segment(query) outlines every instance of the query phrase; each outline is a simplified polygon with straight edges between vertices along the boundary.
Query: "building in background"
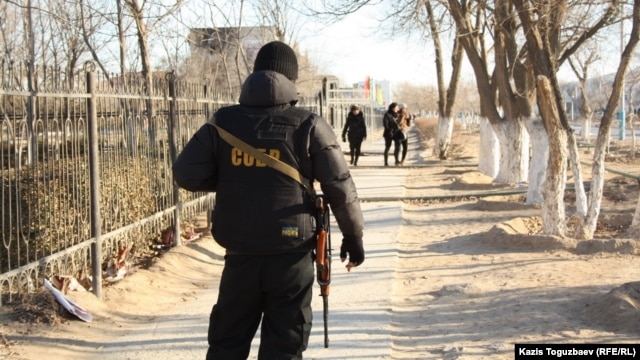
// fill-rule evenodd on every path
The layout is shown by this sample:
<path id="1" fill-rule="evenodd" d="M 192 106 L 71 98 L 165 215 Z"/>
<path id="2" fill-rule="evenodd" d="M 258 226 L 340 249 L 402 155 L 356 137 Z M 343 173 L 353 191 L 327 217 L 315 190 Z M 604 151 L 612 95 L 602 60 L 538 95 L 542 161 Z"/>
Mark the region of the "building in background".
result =
<path id="1" fill-rule="evenodd" d="M 261 46 L 271 41 L 283 39 L 283 35 L 275 26 L 257 26 L 255 27 L 235 27 L 195 28 L 191 29 L 188 38 L 191 54 L 187 65 L 181 74 L 190 80 L 209 83 L 220 89 L 225 89 L 237 98 L 243 81 L 251 73 L 256 56 Z"/>
<path id="2" fill-rule="evenodd" d="M 307 53 L 299 50 L 298 44 L 287 42 L 284 33 L 274 26 L 249 27 L 194 28 L 190 30 L 189 39 L 191 53 L 186 65 L 179 75 L 195 82 L 211 84 L 216 91 L 222 90 L 231 94 L 232 98 L 237 99 L 243 81 L 252 71 L 256 55 L 262 45 L 275 40 L 286 42 L 295 50 L 298 57 L 299 70 L 296 85 L 301 97 L 316 97 L 322 86 L 323 75 L 318 72 L 317 68 L 309 57 Z"/>

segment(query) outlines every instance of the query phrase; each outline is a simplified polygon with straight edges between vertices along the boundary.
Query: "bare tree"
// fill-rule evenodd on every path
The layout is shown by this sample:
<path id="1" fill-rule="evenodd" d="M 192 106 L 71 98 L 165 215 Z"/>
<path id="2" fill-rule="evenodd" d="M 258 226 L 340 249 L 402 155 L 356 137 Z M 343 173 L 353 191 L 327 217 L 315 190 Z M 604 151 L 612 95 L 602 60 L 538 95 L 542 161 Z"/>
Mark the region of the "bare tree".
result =
<path id="1" fill-rule="evenodd" d="M 392 36 L 399 34 L 425 34 L 431 38 L 435 53 L 435 68 L 437 77 L 438 97 L 437 104 L 439 117 L 438 126 L 438 137 L 433 153 L 442 160 L 447 158 L 452 136 L 454 123 L 453 114 L 458 83 L 462 65 L 463 49 L 455 32 L 457 27 L 451 25 L 447 26 L 447 22 L 451 22 L 445 6 L 437 6 L 437 2 L 417 0 L 403 0 L 394 3 L 394 10 L 390 16 L 380 22 L 383 26 L 388 21 L 387 33 Z M 334 22 L 349 14 L 355 12 L 370 4 L 379 4 L 375 1 L 354 1 L 339 0 L 335 1 L 322 1 L 322 8 L 312 11 L 316 15 L 326 16 Z M 452 43 L 451 60 L 451 72 L 448 82 L 445 81 L 444 61 L 444 47 L 442 43 L 442 35 L 446 36 Z"/>
<path id="2" fill-rule="evenodd" d="M 29 91 L 38 91 L 35 74 L 36 60 L 36 44 L 34 22 L 34 11 L 32 5 L 32 0 L 27 0 L 27 4 L 24 9 L 26 21 L 24 23 L 25 44 L 27 44 L 28 52 L 27 64 L 28 72 L 28 77 L 27 82 Z M 35 135 L 35 131 L 34 126 L 36 110 L 35 107 L 35 98 L 31 95 L 27 102 L 27 107 L 28 111 L 27 122 L 28 139 L 30 139 L 27 154 L 27 161 L 29 165 L 34 163 L 37 150 L 37 139 Z"/>
<path id="3" fill-rule="evenodd" d="M 475 73 L 477 89 L 480 95 L 481 112 L 490 122 L 499 140 L 500 165 L 495 181 L 502 183 L 518 183 L 527 180 L 528 162 L 528 148 L 529 138 L 524 124 L 531 116 L 533 87 L 527 68 L 526 59 L 519 48 L 517 33 L 518 29 L 513 10 L 506 1 L 496 1 L 494 11 L 481 6 L 471 7 L 467 1 L 448 0 L 449 11 L 456 24 L 460 42 L 464 49 Z M 494 59 L 490 59 L 485 44 L 485 33 L 491 16 L 493 20 Z M 496 64 L 492 72 L 487 68 L 490 63 Z"/>
<path id="4" fill-rule="evenodd" d="M 526 59 L 518 48 L 517 38 L 518 24 L 513 20 L 517 17 L 506 1 L 502 1 L 496 4 L 496 11 L 492 12 L 484 7 L 485 2 L 474 2 L 450 0 L 446 2 L 451 17 L 456 25 L 456 34 L 452 59 L 454 70 L 447 90 L 442 77 L 439 83 L 440 89 L 439 103 L 444 117 L 452 109 L 457 79 L 456 64 L 460 63 L 459 49 L 464 49 L 476 75 L 476 81 L 481 100 L 480 105 L 482 114 L 490 120 L 500 140 L 501 165 L 496 178 L 496 182 L 509 183 L 518 183 L 526 179 L 528 167 L 528 134 L 525 127 L 525 121 L 531 117 L 534 86 L 532 80 L 528 77 Z M 423 8 L 427 15 L 431 14 L 431 22 L 429 26 L 438 50 L 438 36 L 442 24 L 438 22 L 430 3 L 422 1 L 402 1 L 394 4 L 395 12 L 388 17 L 395 23 L 401 23 L 399 14 L 415 14 L 417 7 Z M 371 4 L 378 4 L 371 1 L 338 1 L 323 1 L 323 10 L 315 13 L 337 19 Z M 495 29 L 496 36 L 490 40 L 495 44 L 494 59 L 489 59 L 484 35 L 488 29 Z M 449 126 L 443 121 L 442 139 L 447 139 Z M 437 52 L 436 61 L 441 65 L 442 55 Z M 493 71 L 489 71 L 488 64 L 496 64 Z M 488 24 L 489 17 L 493 17 L 494 24 Z M 446 148 L 446 141 L 442 141 L 442 149 Z M 446 151 L 437 151 L 446 155 Z"/>
<path id="5" fill-rule="evenodd" d="M 273 35 L 275 39 L 279 39 L 288 43 L 293 44 L 297 44 L 297 37 L 301 28 L 301 24 L 295 8 L 295 2 L 291 0 L 253 0 L 256 11 L 260 17 L 260 23 L 268 26 L 272 26 L 275 32 Z"/>
<path id="6" fill-rule="evenodd" d="M 247 68 L 247 64 L 246 57 L 244 53 L 242 41 L 243 39 L 239 30 L 236 37 L 235 35 L 235 54 L 234 56 L 235 66 L 238 71 L 236 72 L 238 79 L 238 83 L 243 83 L 243 77 L 240 71 L 240 60 L 241 54 L 245 60 L 244 63 Z M 240 7 L 238 19 L 238 28 L 242 30 L 242 23 L 245 0 L 240 0 Z"/>
<path id="7" fill-rule="evenodd" d="M 548 143 L 549 154 L 566 158 L 567 138 L 572 145 L 570 154 L 577 153 L 573 134 L 568 125 L 555 75 L 558 67 L 598 30 L 611 23 L 614 6 L 604 6 L 605 11 L 593 12 L 598 15 L 595 22 L 573 23 L 575 31 L 568 31 L 566 25 L 566 12 L 568 8 L 577 13 L 592 5 L 588 3 L 581 8 L 579 2 L 567 7 L 567 1 L 552 2 L 508 1 L 496 1 L 492 14 L 492 23 L 495 67 L 490 76 L 485 66 L 489 63 L 482 48 L 479 36 L 481 28 L 473 26 L 472 13 L 465 2 L 449 0 L 449 7 L 459 29 L 461 40 L 475 73 L 479 91 L 482 97 L 481 110 L 491 123 L 500 140 L 501 160 L 500 170 L 496 179 L 518 180 L 516 174 L 525 170 L 522 164 L 523 136 L 522 123 L 528 124 L 527 128 L 533 139 L 533 153 L 527 202 L 531 202 L 533 181 L 545 177 L 546 194 L 542 196 L 549 206 L 545 211 L 546 221 L 545 232 L 551 234 L 563 234 L 564 208 L 561 202 L 556 201 L 564 189 L 563 179 L 566 170 L 558 159 L 554 159 L 548 170 L 546 166 L 547 158 L 544 140 L 553 133 L 554 139 Z M 539 123 L 532 116 L 533 101 L 535 97 L 544 122 Z M 518 159 L 512 159 L 510 164 L 503 163 L 506 155 L 519 154 Z M 520 47 L 520 26 L 525 37 L 524 47 Z M 574 173 L 580 175 L 579 161 L 574 163 Z M 548 124 L 560 127 L 564 131 L 559 131 L 555 128 L 549 129 Z M 563 32 L 569 34 L 560 38 Z"/>
<path id="8" fill-rule="evenodd" d="M 19 40 L 20 36 L 19 33 L 20 25 L 19 25 L 22 18 L 17 12 L 17 8 L 7 2 L 0 2 L 0 13 L 4 14 L 0 18 L 0 29 L 1 53 L 3 58 L 8 60 L 22 58 L 24 54 L 23 53 L 24 46 L 20 46 L 23 42 Z"/>
<path id="9" fill-rule="evenodd" d="M 568 60 L 570 66 L 577 78 L 580 89 L 580 114 L 583 120 L 582 127 L 582 136 L 585 141 L 589 141 L 593 110 L 587 87 L 587 83 L 589 79 L 589 72 L 591 65 L 600 59 L 599 52 L 596 41 L 591 41 L 587 43 L 572 56 Z"/>
<path id="10" fill-rule="evenodd" d="M 200 27 L 194 27 L 193 24 L 189 24 L 190 31 L 189 40 L 192 51 L 188 59 L 188 65 L 185 72 L 189 77 L 204 77 L 215 86 L 226 88 L 231 97 L 236 98 L 239 93 L 242 82 L 253 66 L 250 60 L 256 53 L 247 53 L 247 50 L 257 52 L 261 44 L 268 40 L 273 39 L 268 28 L 259 26 L 244 26 L 248 16 L 245 12 L 246 1 L 236 2 L 230 2 L 210 1 L 206 7 L 207 15 L 207 22 Z M 202 17 L 202 7 L 190 9 L 197 16 Z M 254 43 L 257 37 L 260 43 Z"/>
<path id="11" fill-rule="evenodd" d="M 152 95 L 153 79 L 153 73 L 151 63 L 149 43 L 149 37 L 150 29 L 154 28 L 182 5 L 183 0 L 178 0 L 170 6 L 165 7 L 164 5 L 145 2 L 140 4 L 138 0 L 125 0 L 124 4 L 136 26 L 136 33 L 139 53 L 142 69 L 142 75 L 144 86 L 143 90 L 145 95 Z M 156 142 L 156 129 L 157 125 L 154 118 L 153 102 L 147 97 L 146 104 L 146 108 L 148 120 L 150 143 L 153 144 Z M 148 3 L 150 8 L 146 9 L 143 6 Z M 146 22 L 150 20 L 150 27 Z"/>
<path id="12" fill-rule="evenodd" d="M 433 151 L 434 155 L 443 160 L 447 159 L 452 138 L 454 124 L 453 111 L 462 64 L 463 49 L 457 39 L 457 33 L 454 37 L 453 44 L 453 50 L 451 56 L 451 72 L 448 86 L 445 85 L 443 63 L 443 51 L 440 38 L 440 25 L 444 22 L 443 17 L 447 14 L 446 11 L 437 17 L 432 6 L 430 1 L 425 1 L 424 4 L 427 15 L 429 32 L 434 45 L 438 93 L 438 112 L 439 116 L 438 125 L 438 136 Z"/>
<path id="13" fill-rule="evenodd" d="M 531 60 L 533 72 L 536 78 L 536 85 L 538 105 L 549 140 L 549 158 L 546 178 L 544 183 L 542 217 L 543 215 L 543 230 L 547 234 L 564 236 L 566 232 L 563 197 L 566 180 L 566 170 L 567 148 L 571 155 L 574 173 L 576 180 L 578 215 L 583 215 L 586 205 L 576 141 L 573 131 L 570 127 L 563 104 L 563 99 L 556 75 L 559 65 L 568 58 L 591 36 L 611 22 L 614 7 L 610 6 L 601 18 L 591 27 L 587 26 L 585 31 L 563 45 L 561 37 L 562 28 L 557 24 L 565 24 L 569 7 L 567 0 L 550 3 L 533 3 L 526 0 L 513 0 L 521 20 L 526 39 L 528 56 Z"/>
<path id="14" fill-rule="evenodd" d="M 117 15 L 116 22 L 119 53 L 120 73 L 123 80 L 127 73 L 126 61 L 125 61 L 127 50 L 127 46 L 125 34 L 125 29 L 123 5 L 123 0 L 116 0 Z"/>
<path id="15" fill-rule="evenodd" d="M 81 4 L 73 2 L 52 1 L 48 3 L 48 14 L 57 14 L 54 16 L 48 16 L 46 21 L 49 25 L 51 30 L 49 34 L 56 34 L 56 36 L 51 36 L 52 40 L 51 46 L 52 46 L 51 52 L 54 58 L 54 65 L 56 68 L 60 65 L 64 66 L 66 75 L 67 85 L 70 89 L 74 87 L 75 75 L 79 67 L 79 64 L 87 51 L 87 46 L 83 39 L 82 30 Z"/>
<path id="16" fill-rule="evenodd" d="M 405 103 L 411 112 L 415 112 L 419 113 L 426 112 L 437 112 L 438 91 L 436 86 L 421 86 L 408 83 L 400 83 L 394 86 L 394 96 L 397 98 L 403 99 L 403 103 Z"/>
<path id="17" fill-rule="evenodd" d="M 626 88 L 625 93 L 628 97 L 628 107 L 626 111 L 626 122 L 631 132 L 631 143 L 630 158 L 635 159 L 636 155 L 637 142 L 636 139 L 636 127 L 638 119 L 638 115 L 635 113 L 636 107 L 635 97 L 640 87 L 640 68 L 633 69 L 630 69 L 625 80 Z M 633 58 L 637 59 L 637 52 Z"/>
<path id="18" fill-rule="evenodd" d="M 640 19 L 640 0 L 634 0 L 632 19 L 633 28 L 629 40 L 624 48 L 612 86 L 612 92 L 601 120 L 593 158 L 591 187 L 584 219 L 576 231 L 576 236 L 581 239 L 591 239 L 594 234 L 600 209 L 604 184 L 604 158 L 607 145 L 609 141 L 611 124 L 613 120 L 613 113 L 620 99 L 620 95 L 623 90 L 624 78 L 630 63 L 633 52 L 640 38 L 640 29 L 638 28 Z M 617 2 L 613 1 L 599 21 L 594 24 L 585 34 L 595 34 L 599 30 L 612 23 L 611 18 L 619 8 Z M 572 132 L 569 132 L 570 148 L 574 154 L 578 152 Z M 570 49 L 561 57 L 562 61 L 572 54 Z M 576 41 L 573 49 L 580 45 L 580 41 Z M 575 163 L 579 163 L 579 159 L 571 159 Z M 576 187 L 583 185 L 578 183 L 576 177 Z M 580 38 L 587 38 L 585 35 Z"/>
<path id="19" fill-rule="evenodd" d="M 106 24 L 111 21 L 104 14 L 108 12 L 107 9 L 96 7 L 100 4 L 94 4 L 87 0 L 80 0 L 80 19 L 79 26 L 83 41 L 95 64 L 99 67 L 109 83 L 113 86 L 113 81 L 107 68 L 108 59 L 98 54 L 104 54 L 103 50 L 113 37 L 107 36 L 104 39 L 98 40 L 98 33 L 108 33 L 109 31 L 105 29 Z M 124 41 L 124 33 L 118 30 L 117 34 L 118 44 L 120 51 L 121 76 L 124 78 L 126 70 L 124 66 L 125 60 L 125 55 L 122 50 L 127 47 Z M 118 19 L 121 19 L 121 0 L 117 0 L 116 3 L 118 7 Z M 121 23 L 118 21 L 116 26 L 120 27 Z"/>
<path id="20" fill-rule="evenodd" d="M 556 90 L 559 88 L 555 76 L 558 67 L 556 55 L 558 51 L 560 27 L 552 24 L 562 24 L 565 20 L 567 8 L 567 0 L 558 1 L 546 6 L 542 5 L 537 7 L 526 0 L 513 0 L 523 25 L 529 57 L 533 65 L 533 71 L 536 77 L 536 84 L 538 105 L 549 140 L 549 159 L 546 178 L 543 184 L 543 229 L 546 234 L 563 236 L 566 230 L 565 221 L 565 213 L 563 197 L 566 180 L 567 134 L 569 127 L 563 108 L 560 104 L 562 98 L 557 96 Z"/>
<path id="21" fill-rule="evenodd" d="M 604 151 L 605 144 L 600 138 L 600 132 L 608 137 L 608 128 L 603 131 L 602 126 L 610 127 L 615 109 L 620 98 L 625 73 L 630 62 L 635 48 L 640 40 L 640 0 L 634 0 L 632 16 L 632 28 L 629 39 L 621 55 L 620 64 L 613 83 L 613 92 L 602 119 L 600 131 L 596 145 L 596 151 L 598 158 L 594 153 L 594 177 L 592 181 L 592 186 L 600 186 L 600 192 L 592 191 L 591 199 L 597 206 L 590 207 L 582 233 L 584 238 L 592 237 L 594 232 L 599 211 L 600 202 L 602 198 L 602 188 L 604 184 Z M 628 232 L 636 237 L 640 232 L 640 202 L 639 200 L 633 220 Z"/>
<path id="22" fill-rule="evenodd" d="M 188 30 L 188 26 L 181 26 L 188 24 L 188 19 L 182 18 L 185 12 L 183 7 L 172 14 L 172 19 L 167 22 L 166 26 L 159 27 L 157 31 L 157 37 L 162 49 L 164 50 L 164 55 L 156 66 L 156 71 L 171 72 L 175 70 L 178 76 L 183 76 L 185 72 L 184 65 L 187 58 L 189 45 L 188 37 L 184 32 Z"/>

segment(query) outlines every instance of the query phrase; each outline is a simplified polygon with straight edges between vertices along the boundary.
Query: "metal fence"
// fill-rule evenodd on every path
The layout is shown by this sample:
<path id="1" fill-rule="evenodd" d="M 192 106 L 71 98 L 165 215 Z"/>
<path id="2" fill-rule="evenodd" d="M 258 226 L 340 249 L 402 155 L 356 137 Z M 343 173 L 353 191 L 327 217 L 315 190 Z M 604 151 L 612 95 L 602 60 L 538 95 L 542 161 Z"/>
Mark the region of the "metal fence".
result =
<path id="1" fill-rule="evenodd" d="M 0 231 L 2 242 L 0 249 L 0 302 L 11 302 L 17 294 L 33 291 L 46 279 L 56 274 L 92 278 L 93 292 L 101 296 L 103 266 L 124 247 L 130 248 L 130 254 L 145 250 L 162 234 L 170 234 L 179 245 L 180 223 L 210 208 L 213 201 L 212 195 L 188 192 L 177 188 L 172 181 L 171 166 L 177 154 L 195 132 L 219 108 L 232 102 L 208 86 L 177 81 L 173 74 L 157 74 L 148 88 L 139 74 L 106 77 L 97 73 L 91 63 L 87 63 L 83 71 L 73 74 L 45 67 L 31 69 L 25 64 L 2 62 L 0 66 Z M 340 132 L 352 103 L 313 98 L 301 100 L 298 105 L 322 115 Z M 371 132 L 380 127 L 383 112 L 374 109 L 370 103 L 361 104 Z"/>
<path id="2" fill-rule="evenodd" d="M 383 128 L 382 119 L 386 110 L 378 108 L 375 99 L 372 98 L 372 92 L 364 89 L 336 89 L 326 88 L 323 93 L 324 97 L 321 102 L 320 113 L 334 128 L 337 133 L 341 132 L 343 128 L 350 110 L 351 105 L 358 105 L 365 119 L 367 131 L 372 134 Z"/>
<path id="3" fill-rule="evenodd" d="M 34 289 L 42 283 L 42 278 L 54 275 L 93 276 L 94 292 L 100 295 L 102 266 L 123 246 L 131 247 L 133 251 L 147 248 L 167 228 L 178 239 L 180 218 L 189 218 L 209 208 L 212 198 L 206 194 L 178 190 L 172 182 L 171 165 L 178 151 L 216 108 L 231 103 L 205 86 L 178 82 L 172 74 L 162 74 L 154 80 L 148 92 L 141 77 L 134 74 L 127 78 L 98 76 L 90 64 L 84 71 L 69 77 L 45 67 L 30 71 L 27 66 L 2 62 L 0 70 L 0 231 L 2 238 L 0 253 L 0 274 L 1 300 L 10 302 L 16 294 Z"/>

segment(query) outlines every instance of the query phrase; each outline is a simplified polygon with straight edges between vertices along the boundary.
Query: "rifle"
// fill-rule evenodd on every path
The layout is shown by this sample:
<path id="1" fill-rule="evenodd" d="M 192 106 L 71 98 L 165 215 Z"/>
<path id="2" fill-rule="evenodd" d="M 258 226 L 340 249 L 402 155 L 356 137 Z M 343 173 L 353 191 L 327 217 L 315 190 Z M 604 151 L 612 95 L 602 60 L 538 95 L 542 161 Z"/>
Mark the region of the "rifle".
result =
<path id="1" fill-rule="evenodd" d="M 316 258 L 317 280 L 320 287 L 320 294 L 323 298 L 324 341 L 324 347 L 328 348 L 329 339 L 328 338 L 328 298 L 330 286 L 331 252 L 330 225 L 330 213 L 329 208 L 324 196 L 316 196 L 316 234 L 317 238 L 316 251 Z"/>

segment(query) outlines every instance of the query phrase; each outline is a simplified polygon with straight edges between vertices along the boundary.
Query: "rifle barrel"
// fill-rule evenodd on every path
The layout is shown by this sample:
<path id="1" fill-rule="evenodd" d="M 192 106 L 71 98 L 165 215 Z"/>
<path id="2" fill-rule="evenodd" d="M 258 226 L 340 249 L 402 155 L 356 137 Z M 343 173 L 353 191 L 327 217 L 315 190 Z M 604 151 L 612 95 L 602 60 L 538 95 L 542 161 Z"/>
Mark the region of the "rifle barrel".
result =
<path id="1" fill-rule="evenodd" d="M 328 331 L 328 296 L 323 296 L 323 310 L 324 330 L 324 348 L 328 348 L 329 344 Z"/>

